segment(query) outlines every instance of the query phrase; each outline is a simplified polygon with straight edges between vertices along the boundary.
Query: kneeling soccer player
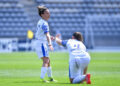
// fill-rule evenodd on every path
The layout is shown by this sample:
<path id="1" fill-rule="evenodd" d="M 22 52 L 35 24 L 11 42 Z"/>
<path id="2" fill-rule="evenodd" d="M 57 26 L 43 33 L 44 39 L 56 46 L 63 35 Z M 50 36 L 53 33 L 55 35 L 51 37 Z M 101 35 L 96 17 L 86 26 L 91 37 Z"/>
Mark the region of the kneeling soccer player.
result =
<path id="1" fill-rule="evenodd" d="M 84 44 L 83 43 L 83 38 L 80 32 L 75 32 L 72 37 L 72 39 L 70 39 L 67 41 L 61 41 L 63 40 L 59 39 L 59 35 L 56 35 L 58 36 L 52 38 L 53 40 L 57 40 L 55 41 L 60 45 L 67 47 L 69 52 L 69 76 L 70 82 L 74 84 L 77 83 L 83 83 L 81 82 L 86 81 L 87 84 L 91 84 L 90 75 L 91 74 L 86 74 L 87 70 L 87 67 L 90 61 L 90 57 L 88 53 L 86 52 L 86 48 Z"/>

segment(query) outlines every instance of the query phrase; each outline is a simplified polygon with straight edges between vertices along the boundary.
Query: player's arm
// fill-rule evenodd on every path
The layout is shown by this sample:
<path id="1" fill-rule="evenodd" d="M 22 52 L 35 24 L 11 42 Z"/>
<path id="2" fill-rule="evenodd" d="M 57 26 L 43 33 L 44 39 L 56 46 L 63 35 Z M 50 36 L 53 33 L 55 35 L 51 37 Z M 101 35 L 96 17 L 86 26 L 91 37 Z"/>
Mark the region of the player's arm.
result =
<path id="1" fill-rule="evenodd" d="M 52 45 L 50 33 L 48 32 L 46 33 L 45 33 L 48 43 L 49 47 L 50 46 Z"/>
<path id="2" fill-rule="evenodd" d="M 59 45 L 62 45 L 62 40 L 56 37 L 55 40 Z"/>
<path id="3" fill-rule="evenodd" d="M 53 50 L 53 48 L 50 35 L 49 30 L 48 24 L 47 26 L 45 23 L 42 25 L 42 31 L 43 29 L 44 33 L 46 36 L 50 50 Z"/>
<path id="4" fill-rule="evenodd" d="M 63 46 L 66 47 L 67 43 L 67 41 L 63 40 L 62 40 L 58 37 L 61 35 L 56 35 L 55 40 L 58 44 Z"/>
<path id="5" fill-rule="evenodd" d="M 53 50 L 52 42 L 51 41 L 51 37 L 49 32 L 48 32 L 46 33 L 45 33 L 48 43 L 48 45 L 51 51 L 52 50 Z"/>

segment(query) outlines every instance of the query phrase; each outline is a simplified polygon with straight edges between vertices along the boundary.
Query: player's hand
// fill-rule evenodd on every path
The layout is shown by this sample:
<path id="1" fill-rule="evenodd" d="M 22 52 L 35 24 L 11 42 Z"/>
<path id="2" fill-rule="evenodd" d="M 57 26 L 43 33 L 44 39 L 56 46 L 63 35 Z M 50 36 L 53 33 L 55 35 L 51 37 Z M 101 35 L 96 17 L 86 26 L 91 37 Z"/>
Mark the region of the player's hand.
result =
<path id="1" fill-rule="evenodd" d="M 57 33 L 56 38 L 60 38 L 60 36 L 62 35 L 58 34 Z"/>
<path id="2" fill-rule="evenodd" d="M 52 45 L 49 45 L 50 50 L 53 51 L 54 49 Z"/>
<path id="3" fill-rule="evenodd" d="M 51 40 L 55 40 L 55 37 L 53 36 L 51 36 Z"/>

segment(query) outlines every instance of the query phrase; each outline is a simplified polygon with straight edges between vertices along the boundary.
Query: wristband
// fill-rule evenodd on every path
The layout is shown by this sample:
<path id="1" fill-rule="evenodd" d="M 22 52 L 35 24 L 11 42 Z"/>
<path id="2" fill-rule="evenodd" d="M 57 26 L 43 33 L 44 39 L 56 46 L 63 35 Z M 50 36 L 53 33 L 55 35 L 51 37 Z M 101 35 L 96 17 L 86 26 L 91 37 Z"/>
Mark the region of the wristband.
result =
<path id="1" fill-rule="evenodd" d="M 53 46 L 50 44 L 48 44 L 48 46 Z"/>

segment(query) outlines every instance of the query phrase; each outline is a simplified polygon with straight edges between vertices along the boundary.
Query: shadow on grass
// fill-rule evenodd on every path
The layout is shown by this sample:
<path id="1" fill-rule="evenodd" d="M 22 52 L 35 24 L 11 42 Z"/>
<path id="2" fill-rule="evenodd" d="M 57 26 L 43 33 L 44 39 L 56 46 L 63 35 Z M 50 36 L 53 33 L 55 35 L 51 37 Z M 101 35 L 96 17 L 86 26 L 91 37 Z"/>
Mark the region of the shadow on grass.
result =
<path id="1" fill-rule="evenodd" d="M 56 82 L 51 82 L 47 83 L 39 81 L 22 81 L 20 82 L 13 82 L 16 83 L 36 83 L 49 84 L 66 84 L 73 85 L 69 83 Z"/>

